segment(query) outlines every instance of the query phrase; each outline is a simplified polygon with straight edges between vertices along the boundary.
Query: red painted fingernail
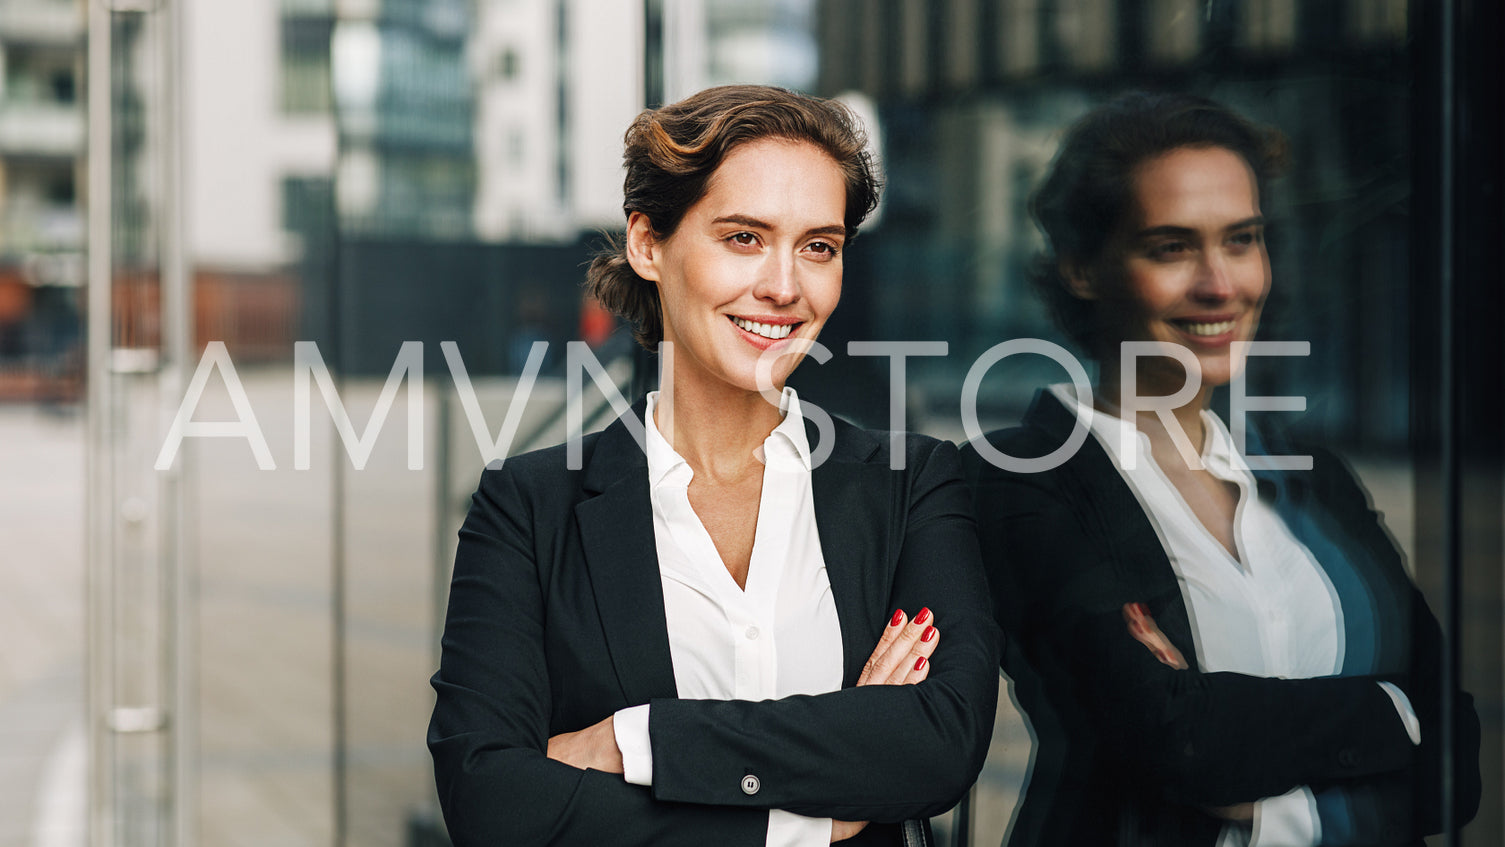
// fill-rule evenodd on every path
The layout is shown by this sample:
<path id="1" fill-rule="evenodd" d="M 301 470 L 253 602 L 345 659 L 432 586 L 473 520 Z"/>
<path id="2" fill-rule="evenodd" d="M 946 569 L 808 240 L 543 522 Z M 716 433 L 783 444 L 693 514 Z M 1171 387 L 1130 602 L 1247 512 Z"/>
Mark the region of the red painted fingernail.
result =
<path id="1" fill-rule="evenodd" d="M 903 620 L 903 612 L 901 608 L 900 610 L 896 610 L 890 622 L 889 626 L 898 626 Z"/>
<path id="2" fill-rule="evenodd" d="M 1134 605 L 1136 611 L 1140 616 L 1149 617 L 1149 612 L 1147 606 L 1142 603 L 1136 602 Z"/>
<path id="3" fill-rule="evenodd" d="M 930 619 L 931 613 L 927 606 L 918 613 L 914 619 L 914 624 L 923 624 Z"/>
<path id="4" fill-rule="evenodd" d="M 936 632 L 935 627 L 930 626 L 922 633 L 921 640 L 923 642 L 929 642 L 934 639 Z"/>
<path id="5" fill-rule="evenodd" d="M 914 667 L 914 671 L 921 671 L 925 666 L 927 661 L 925 657 L 921 656 L 923 657 L 919 657 Z"/>

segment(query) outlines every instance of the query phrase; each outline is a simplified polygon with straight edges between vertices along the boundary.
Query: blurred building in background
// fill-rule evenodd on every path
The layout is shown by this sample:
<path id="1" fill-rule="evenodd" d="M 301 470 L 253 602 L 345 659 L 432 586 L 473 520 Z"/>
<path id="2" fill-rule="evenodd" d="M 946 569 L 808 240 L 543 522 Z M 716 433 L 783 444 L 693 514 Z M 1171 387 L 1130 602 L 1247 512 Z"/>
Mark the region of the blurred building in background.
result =
<path id="1" fill-rule="evenodd" d="M 77 357 L 79 294 L 82 278 L 83 220 L 81 200 L 85 147 L 85 124 L 82 102 L 84 23 L 75 0 L 17 0 L 0 5 L 0 401 L 19 399 L 76 399 L 82 364 Z"/>
<path id="2" fill-rule="evenodd" d="M 644 103 L 643 11 L 634 3 L 607 4 L 569 0 L 546 2 L 486 0 L 477 4 L 477 27 L 470 46 L 472 74 L 476 81 L 478 109 L 474 129 L 477 168 L 475 230 L 481 240 L 492 242 L 574 242 L 583 230 L 621 226 L 621 188 L 620 147 L 622 132 Z"/>
<path id="3" fill-rule="evenodd" d="M 334 321 L 345 321 L 355 333 L 374 320 L 373 332 L 351 342 L 349 366 L 377 368 L 397 334 L 426 339 L 438 332 L 454 299 L 483 297 L 506 328 L 562 342 L 577 329 L 579 269 L 599 232 L 622 227 L 620 147 L 623 130 L 641 108 L 709 85 L 751 79 L 811 89 L 817 74 L 813 0 L 608 2 L 599 0 L 221 0 L 184 3 L 183 74 L 184 237 L 196 295 L 194 338 L 221 341 L 247 361 L 286 359 L 296 338 L 329 339 Z M 85 123 L 82 102 L 84 7 L 78 0 L 15 0 L 0 7 L 4 84 L 0 88 L 0 397 L 77 396 L 79 327 L 76 289 L 82 278 Z M 127 3 L 115 18 L 115 154 L 116 254 L 136 258 L 121 270 L 123 320 L 151 347 L 151 321 L 138 317 L 156 304 L 155 217 L 141 181 L 160 176 L 147 165 L 156 144 L 146 118 L 158 83 L 137 54 L 163 47 L 140 34 L 141 20 Z M 429 290 L 410 285 L 415 269 L 380 259 L 414 241 L 447 246 L 452 256 L 427 255 L 428 264 L 451 269 Z M 336 260 L 340 252 L 367 276 L 360 282 L 382 314 L 340 313 Z M 518 356 L 480 352 L 484 367 L 516 369 Z M 383 315 L 404 317 L 406 326 L 381 326 Z M 464 290 L 445 290 L 444 280 L 466 280 Z M 507 274 L 519 262 L 530 271 Z"/>
<path id="4" fill-rule="evenodd" d="M 437 240 L 470 238 L 476 182 L 474 130 L 475 91 L 466 61 L 467 43 L 473 30 L 473 5 L 465 0 L 433 0 L 426 2 L 389 0 L 371 4 L 348 4 L 332 29 L 325 29 L 323 43 L 332 44 L 334 90 L 340 151 L 336 198 L 341 234 L 399 234 Z"/>
<path id="5" fill-rule="evenodd" d="M 1405 445 L 1409 423 L 1406 400 L 1409 268 L 1407 246 L 1412 104 L 1409 98 L 1408 5 L 1404 0 L 1206 2 L 1199 0 L 823 0 L 819 3 L 820 93 L 862 92 L 879 104 L 887 182 L 883 226 L 863 241 L 858 259 L 873 279 L 847 290 L 869 298 L 865 337 L 949 340 L 950 357 L 917 360 L 910 369 L 929 383 L 928 395 L 953 406 L 969 363 L 994 343 L 1019 335 L 1062 339 L 1026 286 L 1027 265 L 1042 244 L 1026 206 L 1065 126 L 1093 105 L 1130 88 L 1188 91 L 1212 97 L 1283 131 L 1291 140 L 1293 168 L 1263 202 L 1272 224 L 1273 293 L 1262 336 L 1312 341 L 1313 355 L 1305 361 L 1275 364 L 1251 377 L 1311 399 L 1307 423 L 1342 441 L 1395 449 Z M 1037 385 L 1065 378 L 1044 359 L 984 392 L 1001 418 L 1019 414 Z"/>

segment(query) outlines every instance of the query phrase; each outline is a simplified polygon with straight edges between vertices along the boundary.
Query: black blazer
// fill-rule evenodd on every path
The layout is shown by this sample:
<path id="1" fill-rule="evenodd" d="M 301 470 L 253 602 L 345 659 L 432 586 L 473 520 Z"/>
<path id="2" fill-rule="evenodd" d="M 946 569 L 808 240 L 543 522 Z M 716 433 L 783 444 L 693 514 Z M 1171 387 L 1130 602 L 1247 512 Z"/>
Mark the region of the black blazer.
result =
<path id="1" fill-rule="evenodd" d="M 757 702 L 677 699 L 654 538 L 646 458 L 620 419 L 602 433 L 583 438 L 583 469 L 568 471 L 564 446 L 512 458 L 484 473 L 460 535 L 428 739 L 446 823 L 455 845 L 763 845 L 768 809 L 875 823 L 849 844 L 899 844 L 898 821 L 938 814 L 954 805 L 974 781 L 986 754 L 996 709 L 998 638 L 987 600 L 971 509 L 954 445 L 918 436 L 904 436 L 905 470 L 889 470 L 888 438 L 836 421 L 832 456 L 811 473 L 818 531 L 840 623 L 845 669 L 841 691 Z M 588 727 L 620 709 L 649 702 L 654 771 L 652 788 L 627 784 L 620 775 L 577 769 L 544 757 L 549 736 Z M 895 607 L 913 614 L 925 605 L 935 612 L 942 639 L 927 680 L 919 685 L 852 687 Z M 745 794 L 742 781 L 749 773 L 760 780 L 756 794 Z"/>
<path id="2" fill-rule="evenodd" d="M 1351 473 L 1330 453 L 1270 441 L 1250 454 L 1315 456 L 1311 472 L 1256 472 L 1258 489 L 1318 560 L 1339 593 L 1348 633 L 1343 676 L 1292 680 L 1200 672 L 1189 617 L 1173 568 L 1144 510 L 1095 438 L 1089 437 L 1073 457 L 1054 470 L 1024 475 L 994 467 L 969 445 L 962 458 L 974 490 L 980 537 L 996 613 L 1008 639 L 1003 668 L 1014 682 L 1013 694 L 1029 719 L 1036 746 L 1026 793 L 1011 834 L 1010 845 L 1213 845 L 1223 824 L 1199 808 L 1251 801 L 1307 785 L 1314 789 L 1326 844 L 1406 844 L 1440 828 L 1440 631 L 1408 577 L 1399 554 Z M 1076 417 L 1048 392 L 1040 392 L 1020 427 L 988 434 L 989 444 L 1013 457 L 1045 456 L 1066 440 Z M 1161 664 L 1128 634 L 1120 609 L 1128 602 L 1143 602 L 1194 670 L 1177 671 Z M 1478 721 L 1466 693 L 1458 710 L 1459 795 L 1466 820 L 1478 805 Z M 1375 682 L 1384 679 L 1405 690 L 1421 720 L 1423 745 L 1414 749 L 1390 699 Z"/>

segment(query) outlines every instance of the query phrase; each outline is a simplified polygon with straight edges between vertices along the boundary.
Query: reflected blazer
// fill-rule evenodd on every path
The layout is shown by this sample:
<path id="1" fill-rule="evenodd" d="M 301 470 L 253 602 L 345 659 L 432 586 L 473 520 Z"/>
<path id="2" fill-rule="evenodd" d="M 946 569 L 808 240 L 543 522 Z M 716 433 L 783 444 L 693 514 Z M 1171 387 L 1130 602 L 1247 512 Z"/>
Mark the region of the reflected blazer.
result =
<path id="1" fill-rule="evenodd" d="M 900 436 L 907 466 L 889 469 L 889 438 L 836 420 L 832 454 L 812 472 L 816 523 L 843 638 L 843 690 L 757 702 L 677 699 L 653 529 L 646 456 L 621 419 L 601 433 L 583 437 L 581 470 L 568 470 L 563 446 L 515 457 L 484 473 L 460 533 L 428 737 L 443 814 L 456 847 L 483 845 L 625 845 L 762 847 L 769 808 L 838 819 L 875 821 L 850 844 L 901 844 L 899 821 L 936 815 L 954 805 L 977 777 L 991 736 L 997 693 L 998 638 L 982 574 L 970 501 L 954 445 L 919 436 Z M 549 736 L 591 726 L 620 709 L 651 702 L 652 787 L 627 784 L 620 775 L 574 768 L 544 756 Z M 895 608 L 916 612 L 925 605 L 934 611 L 942 637 L 927 681 L 916 685 L 852 687 Z M 812 446 L 819 452 L 819 437 L 808 420 Z M 746 776 L 758 777 L 751 793 L 743 785 Z"/>
<path id="2" fill-rule="evenodd" d="M 1341 676 L 1285 680 L 1200 670 L 1188 613 L 1175 572 L 1145 511 L 1096 438 L 1089 436 L 1073 456 L 1054 470 L 1020 474 L 994 467 L 972 447 L 963 448 L 995 610 L 1008 642 L 1003 665 L 1036 741 L 1027 788 L 1011 832 L 1010 847 L 1073 845 L 1214 845 L 1223 822 L 1200 810 L 1277 796 L 1305 784 L 1314 791 L 1324 844 L 1394 845 L 1419 843 L 1420 835 L 1440 829 L 1440 631 L 1407 575 L 1400 554 L 1350 471 L 1331 453 L 1251 436 L 1249 455 L 1313 455 L 1311 471 L 1255 471 L 1258 496 L 1268 500 L 1322 568 L 1340 598 L 1345 649 Z M 1019 459 L 1044 456 L 1066 441 L 1076 416 L 1048 391 L 1039 393 L 1020 426 L 986 435 L 991 446 Z M 1471 818 L 1478 801 L 1478 723 L 1470 698 L 1459 691 L 1456 716 L 1460 819 Z M 1141 601 L 1192 668 L 1181 672 L 1163 665 L 1128 634 L 1121 608 Z M 1409 696 L 1421 723 L 1422 745 L 1415 748 L 1379 680 L 1394 682 Z"/>

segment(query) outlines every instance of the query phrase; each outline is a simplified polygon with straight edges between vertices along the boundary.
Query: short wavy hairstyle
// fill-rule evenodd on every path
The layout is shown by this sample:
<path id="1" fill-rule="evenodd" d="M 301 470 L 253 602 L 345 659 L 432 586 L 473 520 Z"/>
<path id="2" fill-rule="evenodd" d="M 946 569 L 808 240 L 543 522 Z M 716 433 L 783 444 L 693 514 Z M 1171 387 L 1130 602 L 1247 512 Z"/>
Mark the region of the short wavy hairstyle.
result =
<path id="1" fill-rule="evenodd" d="M 1030 274 L 1031 285 L 1047 306 L 1055 322 L 1083 352 L 1096 357 L 1104 342 L 1102 316 L 1092 303 L 1073 294 L 1060 270 L 1063 261 L 1093 267 L 1104 257 L 1105 249 L 1133 203 L 1137 167 L 1149 160 L 1181 148 L 1222 148 L 1238 154 L 1250 167 L 1261 199 L 1265 196 L 1267 183 L 1285 169 L 1288 143 L 1279 131 L 1255 123 L 1210 99 L 1184 94 L 1135 92 L 1124 94 L 1088 112 L 1068 129 L 1057 155 L 1030 202 L 1030 212 L 1047 240 L 1046 249 L 1036 258 Z"/>
<path id="2" fill-rule="evenodd" d="M 844 224 L 849 240 L 877 204 L 879 184 L 860 121 L 841 103 L 770 86 L 732 85 L 707 89 L 673 104 L 641 112 L 625 133 L 624 217 L 638 211 L 647 216 L 656 238 L 668 238 L 675 232 L 686 212 L 707 193 L 710 179 L 731 151 L 748 142 L 771 138 L 810 143 L 829 154 L 842 171 L 846 188 Z M 656 286 L 638 276 L 628 262 L 624 243 L 612 238 L 594 258 L 587 272 L 586 288 L 603 306 L 635 325 L 636 341 L 653 350 L 664 337 L 661 306 Z"/>

